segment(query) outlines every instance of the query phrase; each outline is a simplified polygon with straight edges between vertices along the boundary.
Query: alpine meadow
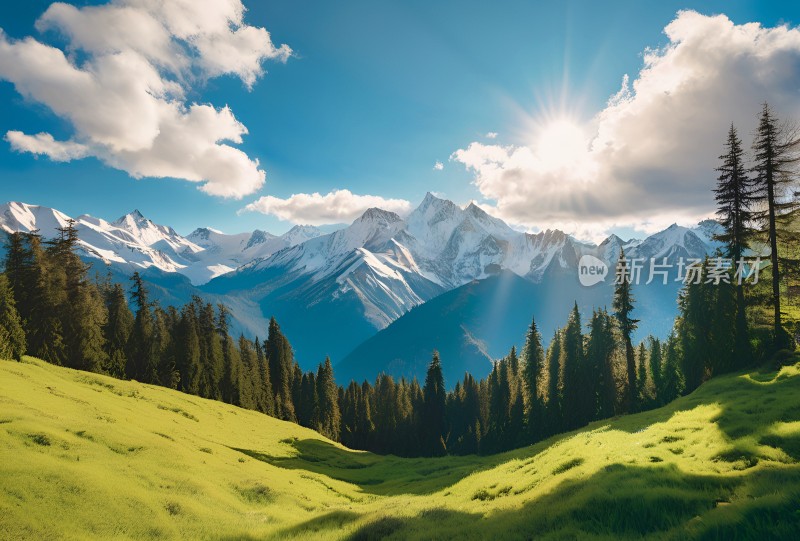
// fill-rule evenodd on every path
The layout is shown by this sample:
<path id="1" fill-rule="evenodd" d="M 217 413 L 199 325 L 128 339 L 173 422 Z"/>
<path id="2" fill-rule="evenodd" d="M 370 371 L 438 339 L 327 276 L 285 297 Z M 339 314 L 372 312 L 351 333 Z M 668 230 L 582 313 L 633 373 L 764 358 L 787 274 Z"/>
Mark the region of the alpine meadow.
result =
<path id="1" fill-rule="evenodd" d="M 311 2 L 228 0 L 38 0 L 0 10 L 0 94 L 4 140 L 0 147 L 0 521 L 1 539 L 343 539 L 601 539 L 796 540 L 800 534 L 800 69 L 800 7 L 780 2 L 719 6 L 584 1 L 527 3 Z"/>

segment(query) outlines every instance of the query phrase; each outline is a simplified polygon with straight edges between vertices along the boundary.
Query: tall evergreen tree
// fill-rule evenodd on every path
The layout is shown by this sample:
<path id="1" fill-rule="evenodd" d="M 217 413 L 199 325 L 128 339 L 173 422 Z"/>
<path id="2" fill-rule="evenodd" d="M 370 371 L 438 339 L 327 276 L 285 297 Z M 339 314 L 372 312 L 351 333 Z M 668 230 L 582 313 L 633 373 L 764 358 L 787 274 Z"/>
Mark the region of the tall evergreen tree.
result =
<path id="1" fill-rule="evenodd" d="M 547 402 L 547 422 L 545 423 L 547 430 L 547 435 L 555 433 L 560 430 L 561 424 L 561 409 L 562 397 L 561 392 L 562 388 L 561 381 L 561 350 L 562 336 L 560 330 L 555 330 L 547 351 L 547 358 L 548 374 L 547 379 L 548 383 Z"/>
<path id="2" fill-rule="evenodd" d="M 604 309 L 595 311 L 589 325 L 589 336 L 587 346 L 587 366 L 589 370 L 593 398 L 597 401 L 593 412 L 594 417 L 602 419 L 613 416 L 615 412 L 616 396 L 616 382 L 614 376 L 614 365 L 616 354 L 616 347 L 611 316 Z"/>
<path id="3" fill-rule="evenodd" d="M 649 339 L 649 351 L 648 355 L 650 371 L 653 383 L 653 393 L 654 405 L 657 407 L 665 404 L 662 395 L 664 371 L 663 362 L 662 345 L 659 339 L 651 336 Z"/>
<path id="4" fill-rule="evenodd" d="M 562 370 L 563 375 L 562 404 L 562 412 L 565 430 L 570 430 L 582 426 L 590 420 L 594 402 L 594 398 L 587 387 L 588 377 L 586 368 L 581 319 L 577 304 L 575 303 L 568 320 L 564 333 L 561 346 Z"/>
<path id="5" fill-rule="evenodd" d="M 439 353 L 435 350 L 427 371 L 423 394 L 424 399 L 423 412 L 422 441 L 425 452 L 433 456 L 440 456 L 446 454 L 446 448 L 444 443 L 446 392 Z"/>
<path id="6" fill-rule="evenodd" d="M 134 272 L 131 279 L 133 283 L 131 291 L 131 296 L 136 310 L 133 327 L 128 344 L 128 348 L 126 374 L 128 378 L 147 383 L 153 383 L 157 381 L 157 360 L 152 356 L 153 324 L 152 304 L 146 287 L 138 272 Z"/>
<path id="7" fill-rule="evenodd" d="M 681 371 L 684 377 L 684 390 L 688 393 L 693 391 L 704 381 L 711 366 L 714 353 L 710 322 L 714 321 L 714 286 L 705 283 L 704 272 L 701 268 L 700 278 L 697 282 L 691 281 L 685 285 L 679 298 L 679 317 L 676 324 L 677 336 L 680 343 L 680 355 Z"/>
<path id="8" fill-rule="evenodd" d="M 684 380 L 683 375 L 680 369 L 680 343 L 675 333 L 671 333 L 665 345 L 663 369 L 662 372 L 661 384 L 657 391 L 657 395 L 662 403 L 666 404 L 679 397 L 684 392 Z"/>
<path id="9" fill-rule="evenodd" d="M 273 316 L 269 323 L 268 339 L 265 345 L 265 353 L 269 363 L 269 372 L 271 379 L 271 386 L 275 395 L 275 402 L 276 414 L 279 418 L 291 421 L 295 420 L 295 410 L 292 395 L 292 385 L 294 378 L 294 365 L 292 349 L 288 341 L 281 331 L 277 322 Z"/>
<path id="10" fill-rule="evenodd" d="M 330 359 L 326 357 L 325 362 L 319 366 L 316 381 L 316 390 L 319 402 L 320 420 L 320 432 L 330 439 L 338 441 L 340 437 L 340 429 L 341 417 L 338 402 L 338 389 L 336 385 L 332 365 Z"/>
<path id="11" fill-rule="evenodd" d="M 770 248 L 772 283 L 773 331 L 776 349 L 785 348 L 791 346 L 791 340 L 787 332 L 783 329 L 782 322 L 780 290 L 781 272 L 781 255 L 779 251 L 780 222 L 782 216 L 796 209 L 796 203 L 789 192 L 799 157 L 797 149 L 800 144 L 795 132 L 780 124 L 769 106 L 766 102 L 763 106 L 755 139 L 753 143 L 754 159 L 753 197 L 765 208 L 759 217 L 766 231 Z"/>
<path id="12" fill-rule="evenodd" d="M 644 342 L 641 342 L 637 349 L 637 388 L 639 393 L 638 400 L 639 409 L 643 410 L 648 408 L 650 404 L 650 396 L 648 390 L 648 366 L 647 349 Z"/>
<path id="13" fill-rule="evenodd" d="M 537 441 L 543 437 L 544 433 L 545 406 L 544 395 L 544 384 L 545 358 L 542 340 L 534 318 L 528 330 L 523 351 L 523 365 L 522 374 L 523 384 L 522 388 L 525 394 L 526 421 L 530 441 Z"/>
<path id="14" fill-rule="evenodd" d="M 617 320 L 624 345 L 626 365 L 627 385 L 624 403 L 626 411 L 631 412 L 636 410 L 638 393 L 635 354 L 632 342 L 632 334 L 636 329 L 639 321 L 630 316 L 634 309 L 634 298 L 632 292 L 631 276 L 623 250 L 621 250 L 617 266 L 617 277 L 613 304 L 614 314 Z"/>
<path id="15" fill-rule="evenodd" d="M 127 361 L 126 353 L 128 341 L 130 337 L 134 323 L 134 317 L 128 305 L 124 289 L 120 284 L 116 283 L 106 288 L 105 293 L 105 301 L 108 314 L 104 331 L 106 354 L 107 362 L 104 371 L 117 378 L 124 378 Z"/>
<path id="16" fill-rule="evenodd" d="M 16 305 L 13 293 L 9 284 L 9 280 L 5 274 L 0 274 L 0 359 L 13 359 L 19 361 L 26 352 L 26 338 L 20 317 L 16 309 Z"/>
<path id="17" fill-rule="evenodd" d="M 736 129 L 732 123 L 729 130 L 724 154 L 720 156 L 721 164 L 717 169 L 719 173 L 718 182 L 715 192 L 717 204 L 717 212 L 722 232 L 714 237 L 725 245 L 725 255 L 731 258 L 737 268 L 754 234 L 751 224 L 754 217 L 752 210 L 754 199 L 751 181 L 748 177 L 744 161 L 744 153 Z M 750 361 L 751 356 L 744 290 L 744 284 L 737 280 L 735 287 L 736 296 L 734 337 L 731 343 L 733 367 L 743 367 Z M 730 316 L 730 312 L 718 313 L 716 317 Z"/>

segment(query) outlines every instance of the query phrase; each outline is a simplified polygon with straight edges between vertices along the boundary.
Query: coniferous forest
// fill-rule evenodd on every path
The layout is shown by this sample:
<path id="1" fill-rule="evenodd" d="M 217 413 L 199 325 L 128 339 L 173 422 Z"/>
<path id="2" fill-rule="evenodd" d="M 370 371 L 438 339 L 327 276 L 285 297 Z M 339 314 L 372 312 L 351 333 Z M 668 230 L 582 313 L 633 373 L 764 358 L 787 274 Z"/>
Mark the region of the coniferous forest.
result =
<path id="1" fill-rule="evenodd" d="M 545 347 L 534 315 L 520 351 L 512 347 L 507 356 L 496 361 L 488 377 L 477 381 L 469 372 L 448 392 L 442 373 L 443 360 L 433 351 L 424 382 L 381 375 L 373 382 L 336 382 L 331 361 L 325 358 L 316 371 L 302 372 L 291 346 L 274 317 L 262 337 L 230 336 L 229 311 L 224 305 L 214 306 L 197 297 L 183 307 L 163 307 L 153 302 L 139 273 L 125 285 L 96 274 L 77 254 L 77 234 L 72 222 L 48 239 L 41 232 L 9 234 L 0 287 L 0 357 L 20 359 L 25 353 L 54 364 L 157 385 L 251 409 L 308 427 L 351 448 L 404 456 L 489 454 L 527 445 L 597 420 L 659 407 L 697 388 L 708 378 L 790 355 L 797 329 L 782 321 L 781 292 L 798 268 L 797 205 L 798 132 L 778 121 L 765 103 L 749 157 L 733 125 L 724 142 L 715 191 L 724 257 L 735 261 L 766 246 L 770 265 L 761 271 L 767 279 L 752 287 L 735 279 L 736 268 L 728 268 L 723 278 L 707 275 L 707 264 L 685 285 L 678 299 L 679 315 L 667 340 L 649 337 L 636 345 L 631 338 L 637 327 L 635 288 L 628 273 L 624 252 L 620 253 L 613 304 L 582 315 L 575 303 L 567 321 Z"/>

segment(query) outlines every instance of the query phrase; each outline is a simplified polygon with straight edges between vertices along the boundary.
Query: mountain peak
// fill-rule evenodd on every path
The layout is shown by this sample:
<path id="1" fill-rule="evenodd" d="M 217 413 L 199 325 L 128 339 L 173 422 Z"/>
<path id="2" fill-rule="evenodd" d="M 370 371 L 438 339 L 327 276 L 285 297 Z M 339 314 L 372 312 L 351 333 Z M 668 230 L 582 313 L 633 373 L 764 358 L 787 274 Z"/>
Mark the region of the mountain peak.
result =
<path id="1" fill-rule="evenodd" d="M 116 226 L 121 226 L 128 223 L 138 224 L 149 221 L 138 209 L 134 209 L 133 211 L 127 214 L 122 216 L 113 222 L 111 223 Z"/>
<path id="2" fill-rule="evenodd" d="M 378 222 L 387 224 L 402 221 L 399 215 L 393 212 L 388 211 L 375 207 L 366 210 L 357 221 L 362 222 L 368 221 L 373 222 Z"/>

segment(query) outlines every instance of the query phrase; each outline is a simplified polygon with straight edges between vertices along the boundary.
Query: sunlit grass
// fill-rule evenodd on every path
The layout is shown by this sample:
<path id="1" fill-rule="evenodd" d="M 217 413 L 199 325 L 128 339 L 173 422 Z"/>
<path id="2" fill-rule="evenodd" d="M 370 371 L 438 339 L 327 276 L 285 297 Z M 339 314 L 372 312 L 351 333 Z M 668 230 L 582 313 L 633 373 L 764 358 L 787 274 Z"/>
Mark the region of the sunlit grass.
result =
<path id="1" fill-rule="evenodd" d="M 519 450 L 495 456 L 403 459 L 347 450 L 312 431 L 253 412 L 159 388 L 56 367 L 28 358 L 25 363 L 0 361 L 0 538 L 214 539 L 311 538 L 531 538 L 768 538 L 800 538 L 800 367 L 784 367 L 780 372 L 743 374 L 718 378 L 663 409 L 608 421 Z"/>

